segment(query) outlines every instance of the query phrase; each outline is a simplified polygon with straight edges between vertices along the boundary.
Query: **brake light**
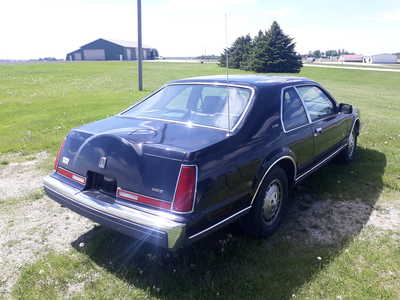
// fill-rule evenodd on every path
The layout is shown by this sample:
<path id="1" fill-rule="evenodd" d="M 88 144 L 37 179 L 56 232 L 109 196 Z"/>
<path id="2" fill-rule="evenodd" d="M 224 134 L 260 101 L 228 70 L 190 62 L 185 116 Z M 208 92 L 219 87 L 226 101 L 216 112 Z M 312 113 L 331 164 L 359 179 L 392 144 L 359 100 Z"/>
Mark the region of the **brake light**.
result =
<path id="1" fill-rule="evenodd" d="M 196 189 L 197 177 L 197 166 L 187 166 L 183 165 L 181 168 L 176 188 L 173 202 L 172 206 L 172 210 L 182 213 L 187 213 L 192 212 L 193 208 L 194 201 Z"/>
<path id="2" fill-rule="evenodd" d="M 123 199 L 143 204 L 149 205 L 154 207 L 158 207 L 166 209 L 170 209 L 171 205 L 170 202 L 168 202 L 150 197 L 145 196 L 140 194 L 125 190 L 124 190 L 119 187 L 117 189 L 116 196 Z"/>
<path id="3" fill-rule="evenodd" d="M 65 137 L 60 146 L 58 150 L 57 155 L 54 162 L 54 169 L 57 170 L 57 168 L 60 156 L 66 140 L 66 137 Z"/>
<path id="4" fill-rule="evenodd" d="M 80 175 L 65 169 L 61 168 L 62 167 L 57 167 L 56 170 L 57 173 L 76 182 L 81 184 L 84 185 L 86 184 L 86 177 Z"/>

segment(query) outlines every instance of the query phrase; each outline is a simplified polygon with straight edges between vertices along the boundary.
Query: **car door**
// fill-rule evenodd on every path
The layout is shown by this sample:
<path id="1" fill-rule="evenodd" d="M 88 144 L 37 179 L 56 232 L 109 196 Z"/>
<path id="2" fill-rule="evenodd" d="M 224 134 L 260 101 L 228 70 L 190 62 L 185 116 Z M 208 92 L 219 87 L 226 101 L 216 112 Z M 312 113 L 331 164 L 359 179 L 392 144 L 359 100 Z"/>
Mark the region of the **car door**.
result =
<path id="1" fill-rule="evenodd" d="M 313 163 L 314 153 L 314 142 L 312 126 L 306 112 L 304 105 L 294 87 L 287 87 L 282 90 L 281 117 L 283 129 L 286 137 L 285 140 L 285 144 L 295 153 L 298 172 L 301 172 Z"/>
<path id="2" fill-rule="evenodd" d="M 347 126 L 344 115 L 337 113 L 336 102 L 323 90 L 319 86 L 313 85 L 305 85 L 296 87 L 299 94 L 302 99 L 312 124 L 312 128 L 314 135 L 314 155 L 317 160 L 330 154 L 333 152 L 344 143 L 347 130 Z"/>

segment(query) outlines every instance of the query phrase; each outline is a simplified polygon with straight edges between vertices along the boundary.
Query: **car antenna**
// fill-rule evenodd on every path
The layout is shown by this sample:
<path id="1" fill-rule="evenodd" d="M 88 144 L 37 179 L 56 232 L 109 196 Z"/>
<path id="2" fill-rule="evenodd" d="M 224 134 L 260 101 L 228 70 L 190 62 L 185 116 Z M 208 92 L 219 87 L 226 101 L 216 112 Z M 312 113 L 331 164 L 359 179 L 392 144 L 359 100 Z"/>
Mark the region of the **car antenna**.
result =
<path id="1" fill-rule="evenodd" d="M 230 93 L 228 83 L 229 85 L 229 58 L 228 39 L 228 17 L 226 12 L 225 15 L 225 42 L 226 46 L 225 50 L 226 54 L 226 81 L 228 93 L 227 97 L 227 101 L 228 119 L 228 134 L 229 136 L 231 131 L 230 120 L 230 102 L 229 95 Z"/>

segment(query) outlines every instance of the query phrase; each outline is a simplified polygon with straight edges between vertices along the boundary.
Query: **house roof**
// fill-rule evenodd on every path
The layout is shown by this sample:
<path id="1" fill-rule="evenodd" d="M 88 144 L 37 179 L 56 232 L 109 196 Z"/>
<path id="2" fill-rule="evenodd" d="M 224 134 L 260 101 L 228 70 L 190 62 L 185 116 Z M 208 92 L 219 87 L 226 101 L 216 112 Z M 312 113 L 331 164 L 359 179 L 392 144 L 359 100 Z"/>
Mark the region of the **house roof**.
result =
<path id="1" fill-rule="evenodd" d="M 124 47 L 132 48 L 136 48 L 138 47 L 138 43 L 136 42 L 113 39 L 110 39 L 106 38 L 105 40 L 103 37 L 103 40 L 108 41 L 121 46 Z M 152 48 L 152 47 L 148 45 L 142 44 L 142 48 Z"/>

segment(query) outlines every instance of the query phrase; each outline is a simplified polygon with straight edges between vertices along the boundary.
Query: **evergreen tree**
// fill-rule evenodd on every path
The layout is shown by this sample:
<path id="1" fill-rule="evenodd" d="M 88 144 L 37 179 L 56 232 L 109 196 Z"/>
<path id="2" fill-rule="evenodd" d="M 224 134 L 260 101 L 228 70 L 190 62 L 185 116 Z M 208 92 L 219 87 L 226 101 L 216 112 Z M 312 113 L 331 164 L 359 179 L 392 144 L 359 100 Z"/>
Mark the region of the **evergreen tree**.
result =
<path id="1" fill-rule="evenodd" d="M 229 68 L 233 68 L 240 69 L 243 62 L 248 56 L 250 51 L 251 45 L 251 39 L 250 35 L 245 35 L 247 36 L 242 36 L 236 39 L 232 46 L 229 48 L 224 50 L 224 53 L 222 53 L 219 61 L 219 65 L 223 67 L 226 67 L 226 54 L 228 54 L 228 60 Z"/>
<path id="2" fill-rule="evenodd" d="M 221 67 L 224 67 L 225 69 L 226 65 L 226 55 L 228 51 L 229 53 L 229 47 L 228 49 L 224 49 L 224 53 L 223 51 L 219 57 L 218 65 Z"/>
<path id="3" fill-rule="evenodd" d="M 263 34 L 261 30 L 255 40 L 256 41 L 253 46 L 251 61 L 251 69 L 257 72 L 267 72 L 290 73 L 298 73 L 302 65 L 301 56 L 294 51 L 295 45 L 293 39 L 284 34 L 278 23 L 275 20 L 268 31 Z"/>

